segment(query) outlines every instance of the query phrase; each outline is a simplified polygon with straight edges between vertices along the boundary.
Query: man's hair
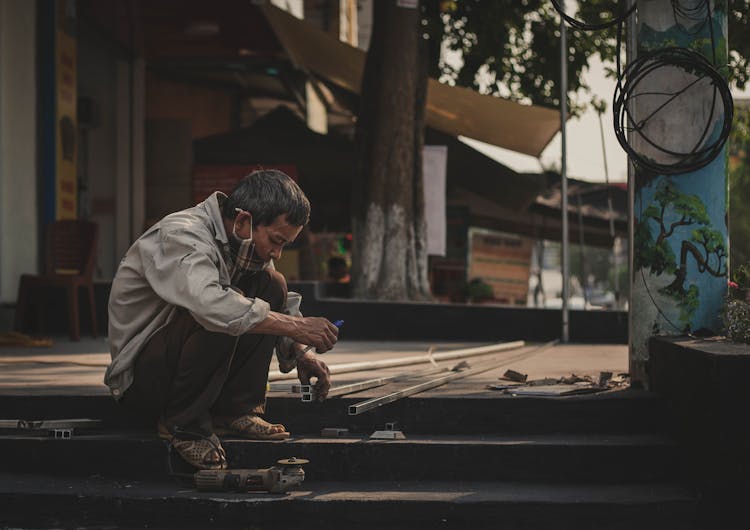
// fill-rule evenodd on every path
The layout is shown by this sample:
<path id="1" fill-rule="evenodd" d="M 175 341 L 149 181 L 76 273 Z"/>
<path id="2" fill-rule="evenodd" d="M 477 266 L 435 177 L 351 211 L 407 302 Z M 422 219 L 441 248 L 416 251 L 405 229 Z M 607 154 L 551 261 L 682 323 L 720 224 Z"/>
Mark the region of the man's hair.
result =
<path id="1" fill-rule="evenodd" d="M 236 208 L 251 212 L 254 225 L 269 225 L 279 216 L 285 214 L 289 224 L 296 226 L 305 226 L 309 220 L 310 210 L 309 201 L 298 185 L 287 175 L 281 171 L 270 169 L 254 171 L 240 181 L 223 204 L 222 213 L 226 218 L 233 219 L 237 216 Z"/>

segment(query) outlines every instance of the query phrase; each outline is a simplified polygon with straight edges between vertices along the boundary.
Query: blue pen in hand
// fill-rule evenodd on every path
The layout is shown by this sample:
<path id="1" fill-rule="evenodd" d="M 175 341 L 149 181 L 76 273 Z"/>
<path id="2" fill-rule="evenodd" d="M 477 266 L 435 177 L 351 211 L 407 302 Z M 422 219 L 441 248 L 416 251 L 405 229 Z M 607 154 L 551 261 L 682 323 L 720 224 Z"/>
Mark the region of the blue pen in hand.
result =
<path id="1" fill-rule="evenodd" d="M 344 325 L 344 320 L 338 320 L 333 322 L 334 326 L 338 327 L 336 328 L 340 328 Z M 309 345 L 303 350 L 302 354 L 303 354 L 309 351 L 313 348 L 313 345 Z"/>

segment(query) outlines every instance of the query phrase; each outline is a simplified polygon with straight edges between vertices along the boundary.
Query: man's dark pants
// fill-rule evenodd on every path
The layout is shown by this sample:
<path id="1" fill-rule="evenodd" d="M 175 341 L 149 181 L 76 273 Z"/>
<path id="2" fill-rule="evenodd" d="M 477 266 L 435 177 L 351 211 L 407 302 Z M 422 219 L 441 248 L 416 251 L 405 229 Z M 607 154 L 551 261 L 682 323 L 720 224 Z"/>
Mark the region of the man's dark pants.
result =
<path id="1" fill-rule="evenodd" d="M 277 337 L 271 335 L 247 334 L 237 337 L 205 330 L 184 308 L 178 308 L 175 318 L 151 337 L 136 360 L 134 378 L 122 401 L 123 405 L 140 416 L 155 420 L 159 418 L 172 433 L 175 429 L 206 434 L 212 433 L 212 417 L 237 417 L 249 413 L 263 413 L 265 409 L 265 396 L 269 366 Z M 282 311 L 286 304 L 287 286 L 283 275 L 275 271 L 261 271 L 247 274 L 236 286 L 247 296 L 267 301 L 273 311 Z"/>

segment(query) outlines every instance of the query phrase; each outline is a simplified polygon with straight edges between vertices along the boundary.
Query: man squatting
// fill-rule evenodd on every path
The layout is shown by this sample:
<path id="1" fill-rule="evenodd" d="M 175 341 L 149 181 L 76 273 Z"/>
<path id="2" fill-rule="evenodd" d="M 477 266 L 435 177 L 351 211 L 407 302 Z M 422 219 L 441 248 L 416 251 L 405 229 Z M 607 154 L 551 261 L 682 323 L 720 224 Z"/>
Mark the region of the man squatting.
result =
<path id="1" fill-rule="evenodd" d="M 310 344 L 319 354 L 331 349 L 337 340 L 338 329 L 324 317 L 303 317 L 299 310 L 301 295 L 287 291 L 286 279 L 276 270 L 272 261 L 280 258 L 283 247 L 295 239 L 309 220 L 310 206 L 307 197 L 291 178 L 277 170 L 258 170 L 245 177 L 228 196 L 218 191 L 195 207 L 170 214 L 144 233 L 127 251 L 114 278 L 109 301 L 109 342 L 112 359 L 104 378 L 114 398 L 132 412 L 156 422 L 159 436 L 172 441 L 174 448 L 189 464 L 202 469 L 226 468 L 226 455 L 216 434 L 227 434 L 256 439 L 283 439 L 290 436 L 283 425 L 264 421 L 266 384 L 272 354 L 275 350 L 281 371 L 289 372 L 296 366 L 301 383 L 306 384 L 315 376 L 317 394 L 324 400 L 330 387 L 330 371 L 311 351 L 302 351 Z"/>

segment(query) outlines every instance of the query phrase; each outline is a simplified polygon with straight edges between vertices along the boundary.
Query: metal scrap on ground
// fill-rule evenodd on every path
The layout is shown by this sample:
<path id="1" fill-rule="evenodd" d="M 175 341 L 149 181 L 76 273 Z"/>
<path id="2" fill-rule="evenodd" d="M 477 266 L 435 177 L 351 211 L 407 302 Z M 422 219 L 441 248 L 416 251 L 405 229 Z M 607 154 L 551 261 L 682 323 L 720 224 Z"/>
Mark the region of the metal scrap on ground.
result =
<path id="1" fill-rule="evenodd" d="M 329 427 L 321 429 L 321 437 L 326 438 L 338 438 L 349 435 L 349 429 L 342 427 Z"/>
<path id="2" fill-rule="evenodd" d="M 516 381 L 506 381 L 506 376 L 500 378 L 504 382 L 497 384 L 487 385 L 488 389 L 501 391 L 516 396 L 562 396 L 600 392 L 617 388 L 624 388 L 629 386 L 629 374 L 621 373 L 613 377 L 612 372 L 601 372 L 597 380 L 587 375 L 579 376 L 575 374 L 557 379 L 548 378 L 526 381 L 525 383 Z"/>
<path id="3" fill-rule="evenodd" d="M 526 382 L 529 375 L 522 373 L 518 372 L 514 370 L 509 369 L 503 375 L 502 379 L 506 379 L 511 381 L 520 382 Z"/>

